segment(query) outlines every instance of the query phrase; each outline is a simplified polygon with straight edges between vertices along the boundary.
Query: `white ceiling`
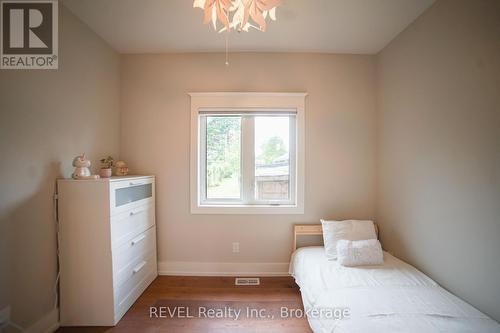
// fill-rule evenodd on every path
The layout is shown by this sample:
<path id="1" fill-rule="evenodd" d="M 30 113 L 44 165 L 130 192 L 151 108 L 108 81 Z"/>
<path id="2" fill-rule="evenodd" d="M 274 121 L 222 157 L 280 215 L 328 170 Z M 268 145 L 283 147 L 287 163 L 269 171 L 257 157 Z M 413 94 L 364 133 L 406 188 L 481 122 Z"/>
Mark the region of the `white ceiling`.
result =
<path id="1" fill-rule="evenodd" d="M 277 10 L 277 21 L 268 23 L 266 32 L 255 31 L 230 34 L 230 51 L 283 52 L 310 52 L 372 54 L 377 53 L 431 5 L 436 0 L 283 0 L 283 4 Z M 193 0 L 64 0 L 63 4 L 120 53 L 150 53 L 223 51 L 225 44 L 223 35 L 214 31 L 212 26 L 202 24 L 203 10 L 192 8 Z"/>

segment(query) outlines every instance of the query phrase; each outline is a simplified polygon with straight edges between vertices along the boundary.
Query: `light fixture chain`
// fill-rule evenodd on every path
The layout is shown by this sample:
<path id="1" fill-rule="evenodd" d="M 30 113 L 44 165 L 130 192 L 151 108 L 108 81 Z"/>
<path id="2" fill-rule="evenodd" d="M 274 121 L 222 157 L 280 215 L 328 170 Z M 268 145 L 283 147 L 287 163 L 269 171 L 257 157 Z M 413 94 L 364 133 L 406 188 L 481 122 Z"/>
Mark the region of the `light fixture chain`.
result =
<path id="1" fill-rule="evenodd" d="M 225 36 L 225 65 L 228 66 L 229 66 L 229 37 L 230 29 L 227 29 Z M 226 15 L 229 21 L 229 10 L 226 10 Z"/>
<path id="2" fill-rule="evenodd" d="M 227 31 L 225 35 L 225 65 L 228 66 L 229 66 L 229 31 Z"/>

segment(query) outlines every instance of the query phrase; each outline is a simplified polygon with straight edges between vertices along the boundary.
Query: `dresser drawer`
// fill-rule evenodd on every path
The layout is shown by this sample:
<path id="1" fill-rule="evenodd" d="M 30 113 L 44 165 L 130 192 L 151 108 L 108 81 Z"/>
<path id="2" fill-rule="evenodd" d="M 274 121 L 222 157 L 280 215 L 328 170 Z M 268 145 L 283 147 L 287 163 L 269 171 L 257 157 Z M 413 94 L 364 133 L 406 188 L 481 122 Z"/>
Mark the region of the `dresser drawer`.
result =
<path id="1" fill-rule="evenodd" d="M 112 216 L 150 203 L 154 203 L 155 189 L 154 178 L 150 177 L 148 178 L 135 178 L 128 180 L 117 181 L 110 183 L 110 211 Z"/>
<path id="2" fill-rule="evenodd" d="M 146 231 L 140 234 L 128 241 L 113 249 L 112 257 L 113 265 L 113 274 L 115 282 L 114 285 L 118 286 L 129 277 L 130 270 L 142 260 L 156 250 L 156 231 L 154 226 Z"/>
<path id="3" fill-rule="evenodd" d="M 119 309 L 124 307 L 127 308 L 135 301 L 138 288 L 143 285 L 145 280 L 152 280 L 157 276 L 156 252 L 152 252 L 148 256 L 140 258 L 134 261 L 134 264 L 127 268 L 125 276 L 128 278 L 120 283 L 120 285 L 114 285 L 114 292 L 115 308 Z"/>
<path id="4" fill-rule="evenodd" d="M 112 247 L 115 248 L 128 241 L 155 225 L 155 208 L 153 203 L 152 203 L 137 207 L 111 217 L 111 235 Z"/>
<path id="5" fill-rule="evenodd" d="M 128 293 L 123 293 L 121 299 L 115 299 L 115 324 L 117 323 L 132 305 L 153 281 L 157 276 L 156 264 L 148 271 L 145 271 L 144 277 L 141 278 L 132 288 Z"/>

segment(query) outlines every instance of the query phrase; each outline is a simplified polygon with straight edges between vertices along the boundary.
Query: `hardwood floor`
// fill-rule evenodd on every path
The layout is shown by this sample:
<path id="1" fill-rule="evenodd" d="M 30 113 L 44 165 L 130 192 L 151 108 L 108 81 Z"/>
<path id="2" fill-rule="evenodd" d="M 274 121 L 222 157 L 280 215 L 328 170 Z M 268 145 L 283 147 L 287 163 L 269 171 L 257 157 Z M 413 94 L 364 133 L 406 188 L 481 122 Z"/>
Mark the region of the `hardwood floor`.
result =
<path id="1" fill-rule="evenodd" d="M 223 333 L 236 332 L 248 333 L 253 332 L 276 333 L 312 333 L 305 317 L 296 316 L 286 318 L 282 318 L 281 306 L 290 309 L 303 309 L 299 289 L 291 277 L 273 277 L 261 278 L 261 286 L 235 286 L 233 277 L 184 277 L 160 276 L 154 281 L 115 327 L 61 327 L 56 333 L 118 333 L 141 332 Z M 209 318 L 211 308 L 214 316 L 226 314 L 226 318 Z M 241 310 L 236 321 L 236 314 L 237 310 Z M 194 318 L 186 318 L 187 314 Z M 149 317 L 152 310 L 153 316 Z M 158 318 L 154 315 L 155 311 Z"/>

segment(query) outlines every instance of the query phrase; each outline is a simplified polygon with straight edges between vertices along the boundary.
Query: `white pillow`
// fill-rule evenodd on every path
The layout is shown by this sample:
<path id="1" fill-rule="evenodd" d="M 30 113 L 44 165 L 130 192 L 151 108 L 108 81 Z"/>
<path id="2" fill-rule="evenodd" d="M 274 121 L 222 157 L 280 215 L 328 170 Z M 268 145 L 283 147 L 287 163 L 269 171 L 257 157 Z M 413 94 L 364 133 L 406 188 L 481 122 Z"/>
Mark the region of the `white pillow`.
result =
<path id="1" fill-rule="evenodd" d="M 336 250 L 337 242 L 342 239 L 355 241 L 356 240 L 377 239 L 377 238 L 373 221 L 365 220 L 357 220 L 331 221 L 321 220 L 323 233 L 324 244 L 326 255 L 329 260 L 335 260 L 337 257 Z"/>
<path id="2" fill-rule="evenodd" d="M 337 241 L 337 255 L 339 264 L 346 266 L 377 265 L 383 264 L 383 254 L 381 245 L 379 241 L 375 239 L 371 239 L 367 240 L 361 240 L 357 241 L 341 240 Z"/>

